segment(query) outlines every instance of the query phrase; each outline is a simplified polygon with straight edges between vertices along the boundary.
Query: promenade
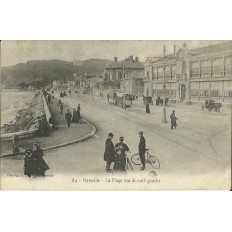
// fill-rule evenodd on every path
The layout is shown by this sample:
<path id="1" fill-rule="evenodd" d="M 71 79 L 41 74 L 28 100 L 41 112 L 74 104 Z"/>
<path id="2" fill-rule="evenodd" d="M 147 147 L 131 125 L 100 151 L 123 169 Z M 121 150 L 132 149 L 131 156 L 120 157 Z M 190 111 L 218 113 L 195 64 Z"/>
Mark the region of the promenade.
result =
<path id="1" fill-rule="evenodd" d="M 19 140 L 18 143 L 21 151 L 32 148 L 34 142 L 38 142 L 41 146 L 43 148 L 46 150 L 54 149 L 54 148 L 63 146 L 68 145 L 72 143 L 78 142 L 78 141 L 91 136 L 95 128 L 84 119 L 82 118 L 79 123 L 72 123 L 69 129 L 65 119 L 65 114 L 68 108 L 72 114 L 73 109 L 63 104 L 64 107 L 62 116 L 60 113 L 60 107 L 57 99 L 53 99 L 51 104 L 48 105 L 52 116 L 55 118 L 56 128 L 51 130 L 50 134 L 47 136 L 41 137 L 43 136 L 36 136 L 29 138 Z M 0 154 L 4 155 L 12 153 L 12 141 L 4 141 L 1 145 L 2 153 Z M 77 102 L 76 106 L 79 103 Z"/>

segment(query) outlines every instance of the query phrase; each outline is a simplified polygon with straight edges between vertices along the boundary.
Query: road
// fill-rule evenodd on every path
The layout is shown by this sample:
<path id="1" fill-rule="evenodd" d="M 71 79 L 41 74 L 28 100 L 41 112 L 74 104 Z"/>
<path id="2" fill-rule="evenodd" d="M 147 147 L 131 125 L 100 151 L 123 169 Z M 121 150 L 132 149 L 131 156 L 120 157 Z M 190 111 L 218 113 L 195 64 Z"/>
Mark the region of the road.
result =
<path id="1" fill-rule="evenodd" d="M 137 153 L 137 149 L 139 141 L 138 131 L 143 131 L 151 154 L 155 154 L 160 161 L 162 167 L 156 172 L 160 176 L 177 176 L 208 175 L 218 173 L 223 177 L 228 174 L 230 167 L 230 114 L 226 111 L 220 114 L 213 112 L 201 112 L 196 106 L 187 106 L 179 105 L 175 106 L 176 114 L 178 118 L 178 126 L 176 130 L 170 130 L 170 124 L 161 124 L 162 107 L 151 106 L 151 114 L 146 114 L 143 106 L 140 102 L 134 104 L 132 108 L 124 110 L 116 106 L 110 105 L 103 100 L 98 99 L 93 102 L 89 96 L 80 96 L 79 98 L 75 97 L 68 97 L 62 101 L 71 107 L 77 107 L 77 104 L 81 104 L 81 114 L 97 127 L 97 134 L 92 138 L 80 143 L 48 152 L 45 155 L 45 159 L 50 167 L 47 175 L 71 175 L 80 173 L 85 174 L 103 174 L 105 169 L 105 163 L 103 160 L 104 147 L 105 141 L 109 132 L 114 133 L 113 143 L 117 143 L 120 136 L 125 136 L 125 141 L 131 150 L 131 154 Z M 22 173 L 23 159 L 2 159 L 2 174 L 11 173 Z M 169 122 L 169 116 L 174 107 L 167 107 L 167 118 Z M 138 173 L 140 167 L 136 166 L 134 171 Z M 147 164 L 147 171 L 152 170 Z"/>

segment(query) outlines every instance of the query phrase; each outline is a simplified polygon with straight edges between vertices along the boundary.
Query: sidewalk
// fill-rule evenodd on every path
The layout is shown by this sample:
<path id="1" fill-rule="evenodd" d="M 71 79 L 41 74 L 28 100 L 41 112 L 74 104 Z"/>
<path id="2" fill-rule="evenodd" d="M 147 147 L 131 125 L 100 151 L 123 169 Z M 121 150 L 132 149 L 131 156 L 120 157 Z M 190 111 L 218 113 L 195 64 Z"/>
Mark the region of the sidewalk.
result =
<path id="1" fill-rule="evenodd" d="M 43 137 L 35 136 L 31 138 L 19 140 L 18 143 L 21 151 L 32 148 L 34 142 L 39 142 L 42 148 L 46 150 L 54 149 L 63 146 L 75 143 L 92 136 L 95 132 L 95 127 L 82 118 L 79 123 L 72 123 L 69 129 L 66 124 L 65 115 L 68 108 L 72 114 L 73 109 L 69 108 L 64 103 L 63 115 L 60 114 L 60 108 L 58 104 L 58 99 L 53 99 L 51 104 L 49 105 L 49 109 L 56 122 L 56 128 L 52 129 L 51 133 L 47 136 Z M 1 156 L 7 155 L 12 153 L 12 141 L 4 141 L 1 145 Z"/>

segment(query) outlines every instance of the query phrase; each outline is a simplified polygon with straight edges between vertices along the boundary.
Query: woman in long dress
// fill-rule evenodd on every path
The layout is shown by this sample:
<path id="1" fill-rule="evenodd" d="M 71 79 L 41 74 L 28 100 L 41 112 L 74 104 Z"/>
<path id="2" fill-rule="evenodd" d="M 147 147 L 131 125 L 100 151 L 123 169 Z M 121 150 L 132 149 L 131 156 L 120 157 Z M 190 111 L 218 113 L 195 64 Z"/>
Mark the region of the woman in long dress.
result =
<path id="1" fill-rule="evenodd" d="M 45 172 L 49 169 L 49 167 L 43 158 L 43 151 L 40 147 L 39 144 L 35 143 L 33 147 L 33 154 L 32 156 L 34 160 L 34 163 L 33 167 L 34 171 L 33 172 L 34 176 L 45 176 Z"/>
<path id="2" fill-rule="evenodd" d="M 72 120 L 73 123 L 78 123 L 79 119 L 78 121 L 78 115 L 76 110 L 74 107 L 73 111 L 73 115 Z"/>

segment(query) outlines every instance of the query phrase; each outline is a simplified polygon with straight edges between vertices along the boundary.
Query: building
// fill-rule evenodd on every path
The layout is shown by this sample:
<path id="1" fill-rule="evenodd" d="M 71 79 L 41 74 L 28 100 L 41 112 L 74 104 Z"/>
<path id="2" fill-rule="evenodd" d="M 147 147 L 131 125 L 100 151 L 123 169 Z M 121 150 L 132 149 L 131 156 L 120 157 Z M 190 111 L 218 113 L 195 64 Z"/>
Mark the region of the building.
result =
<path id="1" fill-rule="evenodd" d="M 124 90 L 126 93 L 130 93 L 135 95 L 142 96 L 143 94 L 144 89 L 143 76 L 143 71 L 135 71 L 129 74 L 126 74 L 125 77 L 120 80 L 120 89 L 123 93 Z"/>
<path id="2" fill-rule="evenodd" d="M 185 102 L 203 101 L 207 99 L 212 99 L 218 102 L 230 102 L 232 99 L 232 41 L 229 41 L 205 47 L 189 50 L 185 45 L 176 53 L 167 55 L 165 59 L 165 84 L 166 86 L 165 95 L 173 101 L 178 102 L 186 101 Z M 162 96 L 163 92 L 163 74 L 164 58 L 155 59 L 153 58 L 148 58 L 145 63 L 144 68 L 144 94 L 150 96 L 155 96 L 159 95 Z"/>
<path id="3" fill-rule="evenodd" d="M 101 83 L 101 86 L 108 89 L 124 89 L 124 85 L 128 92 L 132 93 L 140 91 L 141 87 L 143 90 L 143 85 L 142 80 L 143 78 L 144 64 L 143 62 L 139 62 L 139 58 L 137 57 L 133 58 L 133 56 L 130 56 L 121 61 L 118 61 L 117 57 L 114 57 L 114 62 L 110 63 L 105 69 L 104 73 L 103 74 L 104 82 Z"/>

